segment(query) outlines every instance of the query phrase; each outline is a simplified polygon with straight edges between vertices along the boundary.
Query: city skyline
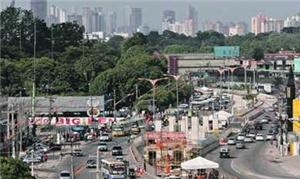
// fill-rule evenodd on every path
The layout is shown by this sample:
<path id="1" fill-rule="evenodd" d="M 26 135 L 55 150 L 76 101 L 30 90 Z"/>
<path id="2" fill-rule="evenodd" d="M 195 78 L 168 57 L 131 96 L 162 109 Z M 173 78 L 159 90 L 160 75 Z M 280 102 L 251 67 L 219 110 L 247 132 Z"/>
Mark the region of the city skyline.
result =
<path id="1" fill-rule="evenodd" d="M 244 21 L 250 26 L 251 24 L 251 17 L 255 16 L 260 13 L 277 19 L 284 19 L 288 16 L 295 15 L 300 11 L 296 8 L 300 6 L 300 1 L 257 1 L 253 2 L 247 1 L 240 2 L 226 1 L 203 1 L 197 2 L 193 1 L 138 1 L 140 2 L 134 1 L 88 1 L 82 2 L 71 0 L 47 0 L 48 12 L 51 5 L 54 5 L 60 8 L 66 9 L 68 15 L 75 11 L 82 15 L 84 7 L 94 8 L 95 7 L 103 7 L 103 13 L 107 15 L 108 13 L 112 11 L 116 12 L 117 17 L 122 17 L 125 12 L 125 7 L 129 6 L 133 8 L 142 8 L 142 20 L 143 24 L 147 24 L 151 29 L 159 30 L 161 26 L 161 20 L 163 15 L 163 11 L 168 10 L 173 10 L 176 14 L 176 21 L 183 21 L 188 15 L 188 7 L 192 5 L 198 13 L 198 29 L 203 31 L 203 25 L 205 21 L 237 22 Z M 21 7 L 26 9 L 30 9 L 30 0 L 24 0 L 20 1 L 15 1 L 15 7 Z M 4 0 L 1 4 L 2 9 L 10 5 L 11 0 Z M 120 26 L 124 24 L 124 18 L 117 18 L 117 26 Z M 69 2 L 73 2 L 71 7 Z M 156 13 L 152 13 L 154 8 Z M 238 13 L 243 12 L 243 15 Z M 172 6 L 169 5 L 172 2 Z"/>

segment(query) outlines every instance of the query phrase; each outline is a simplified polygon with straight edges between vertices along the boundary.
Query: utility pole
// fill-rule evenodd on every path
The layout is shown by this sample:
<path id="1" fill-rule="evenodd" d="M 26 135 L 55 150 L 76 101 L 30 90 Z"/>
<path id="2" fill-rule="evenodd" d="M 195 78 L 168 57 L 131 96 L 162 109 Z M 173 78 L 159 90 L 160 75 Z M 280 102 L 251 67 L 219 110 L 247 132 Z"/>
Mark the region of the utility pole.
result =
<path id="1" fill-rule="evenodd" d="M 116 122 L 116 89 L 114 89 L 113 92 L 113 112 L 114 122 Z"/>
<path id="2" fill-rule="evenodd" d="M 100 171 L 100 166 L 99 168 L 100 160 L 100 156 L 99 152 L 100 154 L 99 150 L 100 152 L 100 148 L 98 145 L 97 152 L 97 157 L 96 155 L 97 159 L 96 163 L 97 161 L 96 168 L 96 179 L 99 179 Z"/>
<path id="3" fill-rule="evenodd" d="M 12 115 L 11 113 L 12 117 L 12 156 L 15 160 L 16 156 L 16 144 L 15 139 L 16 141 L 15 130 L 15 121 L 14 116 L 14 112 L 12 109 Z"/>
<path id="4" fill-rule="evenodd" d="M 72 135 L 71 142 L 71 178 L 74 179 L 75 179 L 74 167 L 73 152 L 73 139 L 74 139 Z"/>

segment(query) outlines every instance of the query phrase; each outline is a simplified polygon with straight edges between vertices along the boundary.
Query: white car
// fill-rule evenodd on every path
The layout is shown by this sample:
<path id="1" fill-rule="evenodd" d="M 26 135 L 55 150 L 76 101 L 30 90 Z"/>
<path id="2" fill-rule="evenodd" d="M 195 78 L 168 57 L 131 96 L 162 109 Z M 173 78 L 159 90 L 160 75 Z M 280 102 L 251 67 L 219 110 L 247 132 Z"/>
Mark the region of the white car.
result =
<path id="1" fill-rule="evenodd" d="M 106 143 L 104 142 L 100 142 L 98 145 L 98 150 L 103 151 L 108 151 L 108 147 Z"/>
<path id="2" fill-rule="evenodd" d="M 60 178 L 58 179 L 71 179 L 71 173 L 68 171 L 62 171 L 60 174 Z"/>
<path id="3" fill-rule="evenodd" d="M 100 136 L 99 140 L 102 141 L 110 141 L 111 139 L 109 135 L 110 134 L 104 133 Z"/>
<path id="4" fill-rule="evenodd" d="M 253 132 L 251 132 L 247 134 L 246 137 L 250 137 L 255 138 L 255 133 Z"/>
<path id="5" fill-rule="evenodd" d="M 244 135 L 238 135 L 237 138 L 238 141 L 244 141 L 245 137 Z"/>
<path id="6" fill-rule="evenodd" d="M 252 143 L 253 142 L 253 138 L 251 137 L 245 137 L 244 142 L 247 143 Z"/>
<path id="7" fill-rule="evenodd" d="M 268 119 L 264 118 L 263 119 L 262 118 L 260 122 L 264 124 L 266 124 L 270 121 Z"/>
<path id="8" fill-rule="evenodd" d="M 267 134 L 266 136 L 266 140 L 271 140 L 275 138 L 273 134 Z"/>
<path id="9" fill-rule="evenodd" d="M 233 138 L 229 138 L 227 142 L 228 145 L 235 145 L 236 143 L 235 139 Z"/>
<path id="10" fill-rule="evenodd" d="M 255 138 L 256 141 L 264 141 L 265 139 L 263 135 L 261 134 L 257 134 Z"/>

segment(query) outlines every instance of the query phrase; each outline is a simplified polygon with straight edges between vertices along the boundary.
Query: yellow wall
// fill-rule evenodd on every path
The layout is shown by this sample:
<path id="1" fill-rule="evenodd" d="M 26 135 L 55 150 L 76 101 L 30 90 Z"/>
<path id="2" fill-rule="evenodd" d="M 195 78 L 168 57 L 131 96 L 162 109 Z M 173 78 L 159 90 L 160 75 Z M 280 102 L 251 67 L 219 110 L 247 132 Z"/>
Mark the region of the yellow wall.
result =
<path id="1" fill-rule="evenodd" d="M 293 118 L 295 119 L 299 117 L 300 117 L 300 99 L 294 99 L 293 102 Z M 298 120 L 294 120 L 293 123 L 293 132 L 298 133 L 300 132 L 300 121 Z"/>

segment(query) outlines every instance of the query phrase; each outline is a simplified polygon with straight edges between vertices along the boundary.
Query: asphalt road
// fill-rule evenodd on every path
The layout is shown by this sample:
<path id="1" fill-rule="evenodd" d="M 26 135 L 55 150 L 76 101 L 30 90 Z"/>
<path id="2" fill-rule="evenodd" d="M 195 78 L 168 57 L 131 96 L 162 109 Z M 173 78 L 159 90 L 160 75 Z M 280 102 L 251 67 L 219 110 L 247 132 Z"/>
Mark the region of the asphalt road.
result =
<path id="1" fill-rule="evenodd" d="M 74 168 L 75 176 L 76 179 L 85 179 L 90 178 L 88 179 L 96 178 L 96 169 L 92 169 L 86 168 L 86 162 L 90 156 L 95 157 L 96 157 L 97 145 L 98 147 L 99 140 L 98 140 L 94 142 L 91 142 L 81 147 L 78 147 L 84 152 L 84 156 L 80 157 L 73 157 Z M 128 154 L 128 149 L 130 145 L 129 145 L 127 141 L 127 137 L 120 137 L 116 138 L 112 138 L 114 139 L 110 142 L 108 142 L 108 145 L 109 151 L 100 153 L 100 158 L 112 158 L 111 153 L 111 148 L 115 145 L 120 145 L 122 146 L 125 158 L 130 159 L 129 157 L 126 157 Z M 69 156 L 64 156 L 64 158 L 62 161 L 58 161 L 58 165 L 54 168 L 57 177 L 58 179 L 60 171 L 66 170 L 71 171 L 71 157 Z M 76 149 L 76 147 L 73 148 Z"/>
<path id="2" fill-rule="evenodd" d="M 219 148 L 215 150 L 205 157 L 209 159 L 219 163 L 220 169 L 220 175 L 226 178 L 235 179 L 233 178 L 251 179 L 255 178 L 256 179 L 289 179 L 296 178 L 290 175 L 279 167 L 277 163 L 272 162 L 266 158 L 265 153 L 266 155 L 266 150 L 269 144 L 268 145 L 269 140 L 264 142 L 258 142 L 246 144 L 246 149 L 236 149 L 235 146 L 229 146 L 231 158 L 227 159 L 223 159 L 219 158 Z M 266 114 L 272 116 L 272 119 L 274 119 L 274 114 L 270 113 L 266 113 L 256 118 L 256 120 L 260 120 Z M 267 134 L 269 126 L 270 125 L 266 124 L 263 131 L 260 131 L 260 133 Z"/>

